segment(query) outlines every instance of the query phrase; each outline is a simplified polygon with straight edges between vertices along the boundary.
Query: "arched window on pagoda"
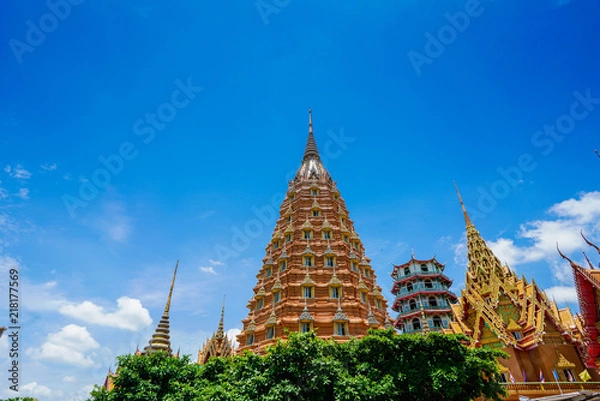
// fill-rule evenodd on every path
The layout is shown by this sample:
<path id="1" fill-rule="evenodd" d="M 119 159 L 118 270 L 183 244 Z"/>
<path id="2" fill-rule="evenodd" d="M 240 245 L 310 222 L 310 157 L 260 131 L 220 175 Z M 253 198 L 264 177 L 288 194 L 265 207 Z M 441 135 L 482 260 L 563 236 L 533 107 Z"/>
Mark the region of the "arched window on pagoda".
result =
<path id="1" fill-rule="evenodd" d="M 433 288 L 433 284 L 431 280 L 428 279 L 424 281 L 424 287 L 427 289 L 431 289 Z"/>
<path id="2" fill-rule="evenodd" d="M 420 319 L 416 318 L 415 317 L 412 321 L 412 324 L 413 330 L 420 330 L 421 328 L 421 324 Z"/>
<path id="3" fill-rule="evenodd" d="M 406 287 L 406 288 L 408 292 L 412 292 L 413 290 L 413 284 L 409 282 Z"/>
<path id="4" fill-rule="evenodd" d="M 429 297 L 428 300 L 429 306 L 436 307 L 438 306 L 438 303 L 437 298 L 433 297 Z"/>
<path id="5" fill-rule="evenodd" d="M 435 328 L 441 328 L 442 326 L 442 320 L 440 316 L 434 316 L 432 320 L 434 329 Z"/>
<path id="6" fill-rule="evenodd" d="M 428 270 L 428 268 L 426 264 L 421 264 L 421 266 L 420 267 L 422 272 L 427 272 Z"/>
<path id="7" fill-rule="evenodd" d="M 415 300 L 413 299 L 412 298 L 409 302 L 409 309 L 411 310 L 415 310 L 417 309 L 417 305 Z"/>
<path id="8" fill-rule="evenodd" d="M 411 274 L 410 268 L 409 267 L 405 267 L 404 270 L 404 275 L 407 276 Z"/>

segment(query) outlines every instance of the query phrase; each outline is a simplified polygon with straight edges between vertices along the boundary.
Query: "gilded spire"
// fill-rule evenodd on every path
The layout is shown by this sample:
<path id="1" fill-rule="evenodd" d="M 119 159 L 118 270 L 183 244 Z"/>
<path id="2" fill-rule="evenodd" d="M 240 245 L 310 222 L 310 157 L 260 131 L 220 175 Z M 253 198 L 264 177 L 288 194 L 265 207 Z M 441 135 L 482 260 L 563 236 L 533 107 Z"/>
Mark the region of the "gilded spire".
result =
<path id="1" fill-rule="evenodd" d="M 226 296 L 224 295 L 220 319 L 216 333 L 216 339 L 221 340 L 225 338 L 224 325 L 224 318 L 225 302 Z"/>
<path id="2" fill-rule="evenodd" d="M 320 160 L 319 154 L 317 148 L 313 133 L 312 120 L 312 111 L 313 110 L 309 109 L 309 130 L 307 142 L 303 159 L 304 162 L 310 158 Z"/>
<path id="3" fill-rule="evenodd" d="M 472 225 L 472 223 L 469 216 L 467 212 L 460 193 L 456 183 L 456 180 L 454 183 L 457 194 L 463 211 L 465 221 L 467 226 Z"/>
<path id="4" fill-rule="evenodd" d="M 178 265 L 179 261 L 177 261 L 172 280 L 171 284 L 167 301 L 164 312 L 165 315 L 168 315 L 170 307 L 174 285 L 175 280 L 178 268 Z"/>
<path id="5" fill-rule="evenodd" d="M 149 354 L 159 350 L 165 351 L 168 355 L 172 355 L 172 350 L 170 346 L 170 335 L 169 312 L 175 280 L 178 268 L 179 261 L 177 261 L 172 280 L 167 301 L 163 315 L 160 320 L 155 331 L 150 340 L 148 345 L 144 349 L 143 354 Z"/>

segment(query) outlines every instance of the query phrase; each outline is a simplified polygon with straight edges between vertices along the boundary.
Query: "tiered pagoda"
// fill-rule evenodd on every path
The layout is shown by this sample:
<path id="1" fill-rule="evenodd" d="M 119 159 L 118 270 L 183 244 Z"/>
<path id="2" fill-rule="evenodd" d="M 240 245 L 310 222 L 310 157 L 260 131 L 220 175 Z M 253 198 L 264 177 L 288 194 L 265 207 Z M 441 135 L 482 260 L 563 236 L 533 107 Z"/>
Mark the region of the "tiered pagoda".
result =
<path id="1" fill-rule="evenodd" d="M 584 255 L 588 265 L 588 268 L 581 266 L 566 256 L 559 250 L 560 255 L 565 259 L 569 261 L 573 271 L 574 279 L 578 297 L 581 321 L 583 327 L 584 339 L 587 346 L 585 351 L 585 363 L 587 368 L 597 370 L 600 366 L 600 284 L 600 270 L 596 269 L 584 252 Z M 586 243 L 592 247 L 600 254 L 600 248 L 592 243 L 581 233 L 582 236 Z"/>
<path id="2" fill-rule="evenodd" d="M 170 287 L 169 293 L 164 311 L 155 331 L 146 347 L 140 353 L 143 355 L 150 354 L 160 350 L 166 352 L 169 356 L 173 356 L 173 352 L 171 348 L 170 337 L 170 332 L 169 313 L 173 290 L 178 268 L 179 261 L 177 261 Z"/>
<path id="3" fill-rule="evenodd" d="M 472 346 L 484 346 L 503 349 L 510 357 L 499 361 L 506 381 L 527 382 L 559 381 L 570 382 L 575 381 L 586 368 L 583 357 L 585 346 L 582 336 L 582 328 L 578 321 L 567 308 L 559 310 L 555 301 L 549 301 L 545 293 L 539 289 L 533 280 L 529 284 L 524 277 L 520 278 L 506 265 L 502 265 L 485 242 L 471 220 L 458 193 L 466 224 L 468 255 L 468 264 L 465 287 L 460 296 L 458 302 L 452 306 L 454 321 L 451 326 L 453 332 L 468 335 Z M 522 392 L 529 387 L 521 387 L 521 395 L 536 396 L 549 395 L 549 389 L 539 385 L 526 395 Z M 594 381 L 598 381 L 598 373 L 590 370 L 591 377 Z M 512 392 L 510 399 L 518 399 Z M 560 392 L 555 386 L 552 391 Z"/>
<path id="4" fill-rule="evenodd" d="M 234 346 L 227 336 L 224 329 L 224 312 L 225 306 L 223 302 L 220 320 L 218 326 L 217 331 L 213 334 L 211 338 L 206 341 L 202 348 L 198 353 L 198 364 L 204 365 L 211 357 L 225 357 L 234 355 Z"/>
<path id="5" fill-rule="evenodd" d="M 457 302 L 457 297 L 449 289 L 453 281 L 443 274 L 444 266 L 435 259 L 421 260 L 416 259 L 413 254 L 411 260 L 401 265 L 394 265 L 392 276 L 394 283 L 392 291 L 396 298 L 392 308 L 398 315 L 396 320 L 395 327 L 404 333 L 425 332 L 434 331 L 451 332 L 450 325 L 452 321 L 452 314 L 451 305 Z"/>
<path id="6" fill-rule="evenodd" d="M 286 196 L 280 207 L 280 214 L 266 249 L 266 255 L 258 272 L 253 295 L 248 304 L 249 314 L 243 321 L 243 331 L 238 337 L 240 352 L 246 349 L 259 352 L 262 347 L 272 344 L 279 338 L 285 338 L 287 332 L 307 331 L 314 330 L 319 337 L 336 339 L 341 341 L 366 335 L 369 328 L 391 327 L 386 302 L 376 281 L 376 276 L 366 255 L 363 244 L 355 230 L 344 201 L 335 183 L 321 161 L 314 137 L 312 126 L 312 116 L 309 110 L 309 129 L 308 138 L 302 162 L 293 180 L 289 182 Z"/>
<path id="7" fill-rule="evenodd" d="M 179 350 L 174 355 L 171 347 L 170 336 L 170 331 L 169 314 L 174 285 L 177 273 L 179 261 L 177 261 L 174 271 L 165 308 L 162 316 L 153 335 L 149 341 L 148 345 L 142 350 L 136 347 L 135 355 L 149 355 L 158 351 L 164 351 L 170 356 L 177 358 L 179 357 Z M 114 388 L 114 377 L 118 375 L 118 369 L 115 374 L 110 368 L 103 384 L 103 387 L 110 391 Z"/>

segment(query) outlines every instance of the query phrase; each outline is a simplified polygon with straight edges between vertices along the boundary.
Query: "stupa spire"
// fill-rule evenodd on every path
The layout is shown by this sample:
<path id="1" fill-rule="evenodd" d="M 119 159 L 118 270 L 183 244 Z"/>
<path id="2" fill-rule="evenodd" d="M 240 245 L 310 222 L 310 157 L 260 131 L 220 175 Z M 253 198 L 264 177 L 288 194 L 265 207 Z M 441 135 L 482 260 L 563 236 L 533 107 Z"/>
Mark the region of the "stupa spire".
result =
<path id="1" fill-rule="evenodd" d="M 320 160 L 319 154 L 317 148 L 313 133 L 312 120 L 312 109 L 309 109 L 309 129 L 307 142 L 304 154 L 303 161 L 313 158 L 312 159 Z"/>
<path id="2" fill-rule="evenodd" d="M 150 340 L 148 345 L 144 349 L 143 354 L 151 353 L 160 350 L 162 350 L 168 353 L 168 355 L 172 355 L 172 351 L 170 341 L 170 334 L 169 313 L 173 290 L 178 268 L 179 261 L 177 261 L 171 283 L 168 297 L 164 311 L 155 331 Z"/>
<path id="3" fill-rule="evenodd" d="M 466 209 L 461 196 L 460 192 L 456 183 L 456 181 L 454 181 L 454 184 L 463 213 L 465 221 L 467 226 L 472 225 L 472 223 Z"/>
<path id="4" fill-rule="evenodd" d="M 224 295 L 220 319 L 216 333 L 216 339 L 221 340 L 225 338 L 224 325 L 224 318 L 225 302 L 226 296 Z"/>

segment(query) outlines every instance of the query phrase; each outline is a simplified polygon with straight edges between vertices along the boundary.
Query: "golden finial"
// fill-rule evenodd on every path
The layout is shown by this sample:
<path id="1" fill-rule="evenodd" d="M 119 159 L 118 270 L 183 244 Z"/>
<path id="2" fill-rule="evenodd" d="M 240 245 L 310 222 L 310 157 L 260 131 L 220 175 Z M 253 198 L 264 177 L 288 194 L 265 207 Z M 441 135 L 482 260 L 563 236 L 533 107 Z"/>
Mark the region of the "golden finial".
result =
<path id="1" fill-rule="evenodd" d="M 165 315 L 168 315 L 170 307 L 172 296 L 175 280 L 178 268 L 179 261 L 177 260 L 171 284 L 167 301 L 164 312 Z"/>
<path id="2" fill-rule="evenodd" d="M 456 183 L 456 181 L 454 181 L 454 185 L 460 202 L 463 212 L 466 224 L 468 225 L 472 225 L 472 223 L 469 216 L 467 212 L 460 193 L 458 187 Z"/>

